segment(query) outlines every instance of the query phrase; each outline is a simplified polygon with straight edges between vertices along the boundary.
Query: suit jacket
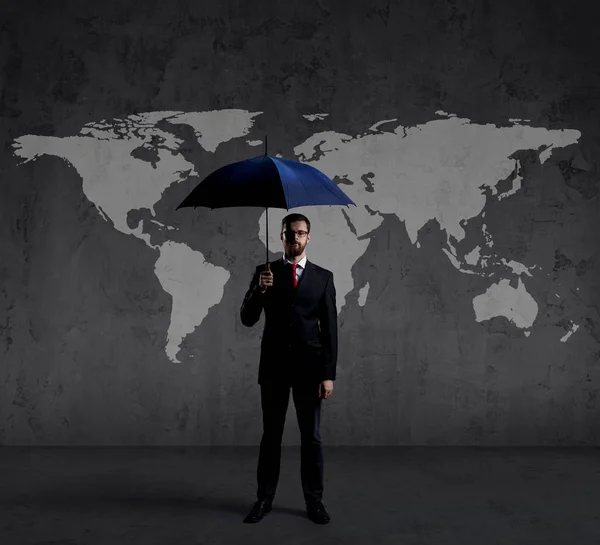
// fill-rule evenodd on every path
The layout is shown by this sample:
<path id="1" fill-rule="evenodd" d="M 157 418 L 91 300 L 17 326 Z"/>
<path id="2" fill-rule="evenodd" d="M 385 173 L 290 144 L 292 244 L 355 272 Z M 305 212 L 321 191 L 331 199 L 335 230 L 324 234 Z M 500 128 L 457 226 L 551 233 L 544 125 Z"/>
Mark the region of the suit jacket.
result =
<path id="1" fill-rule="evenodd" d="M 261 344 L 258 383 L 288 380 L 319 382 L 326 379 L 335 380 L 338 348 L 336 294 L 333 273 L 307 260 L 297 288 L 293 287 L 292 268 L 284 264 L 282 257 L 270 264 L 274 284 L 262 294 L 258 286 L 261 271 L 265 270 L 266 264 L 257 266 L 243 301 L 240 312 L 242 324 L 251 328 L 259 319 L 264 309 L 265 321 Z"/>

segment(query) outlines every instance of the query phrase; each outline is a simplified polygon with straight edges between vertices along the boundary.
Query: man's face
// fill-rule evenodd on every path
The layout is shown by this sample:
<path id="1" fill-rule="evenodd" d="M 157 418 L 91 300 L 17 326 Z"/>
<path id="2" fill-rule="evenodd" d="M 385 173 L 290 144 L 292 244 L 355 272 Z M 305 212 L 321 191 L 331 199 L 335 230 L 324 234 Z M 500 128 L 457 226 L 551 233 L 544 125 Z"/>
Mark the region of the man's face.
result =
<path id="1" fill-rule="evenodd" d="M 303 253 L 310 239 L 310 233 L 308 235 L 306 221 L 299 221 L 293 222 L 289 225 L 284 227 L 284 231 L 281 235 L 284 251 L 289 257 L 299 256 Z"/>

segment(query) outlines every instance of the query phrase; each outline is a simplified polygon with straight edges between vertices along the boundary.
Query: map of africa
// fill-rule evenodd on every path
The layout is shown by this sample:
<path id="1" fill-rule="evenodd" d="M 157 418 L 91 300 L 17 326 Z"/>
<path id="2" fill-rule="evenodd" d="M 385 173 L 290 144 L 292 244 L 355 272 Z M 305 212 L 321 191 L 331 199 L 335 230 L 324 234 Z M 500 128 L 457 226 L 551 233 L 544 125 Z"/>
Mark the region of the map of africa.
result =
<path id="1" fill-rule="evenodd" d="M 384 214 L 395 214 L 404 225 L 412 244 L 419 248 L 419 230 L 429 221 L 436 220 L 445 235 L 444 255 L 459 272 L 490 278 L 488 289 L 472 298 L 473 318 L 479 323 L 502 315 L 528 336 L 538 314 L 538 304 L 528 292 L 523 278 L 543 273 L 536 264 L 523 264 L 496 254 L 493 237 L 482 222 L 483 245 L 474 243 L 466 254 L 456 249 L 466 236 L 465 224 L 475 218 L 485 218 L 486 190 L 499 200 L 508 198 L 522 189 L 521 163 L 512 156 L 520 150 L 534 150 L 542 164 L 549 159 L 554 149 L 577 143 L 582 134 L 575 130 L 550 130 L 523 124 L 523 120 L 513 119 L 507 127 L 473 122 L 438 110 L 436 119 L 414 126 L 403 126 L 395 119 L 377 121 L 365 134 L 349 135 L 331 131 L 317 132 L 294 147 L 295 159 L 312 165 L 338 181 L 357 207 L 317 207 L 293 209 L 310 215 L 312 232 L 318 232 L 307 251 L 312 261 L 324 263 L 335 274 L 338 312 L 343 308 L 348 293 L 359 287 L 359 305 L 364 305 L 370 285 L 354 286 L 351 267 L 367 250 L 370 235 L 382 224 Z M 126 219 L 131 211 L 145 209 L 153 210 L 167 188 L 199 174 L 180 151 L 184 141 L 164 128 L 165 124 L 190 126 L 203 149 L 210 153 L 232 139 L 246 138 L 248 147 L 260 146 L 263 141 L 248 139 L 259 112 L 231 109 L 205 112 L 156 111 L 86 124 L 76 136 L 62 137 L 25 135 L 13 141 L 14 154 L 26 162 L 47 155 L 59 156 L 75 168 L 81 178 L 83 192 L 107 222 L 122 233 L 139 238 L 159 253 L 153 270 L 163 289 L 173 298 L 165 352 L 170 360 L 177 363 L 182 341 L 202 324 L 211 307 L 220 303 L 231 272 L 208 262 L 202 253 L 172 239 L 154 246 L 141 220 L 136 227 L 130 227 Z M 280 249 L 279 224 L 286 211 L 279 215 L 269 214 L 269 247 Z M 326 120 L 327 113 L 304 114 L 307 123 Z M 265 213 L 259 220 L 259 236 L 265 241 Z M 512 180 L 512 187 L 501 193 L 499 183 Z M 561 340 L 566 341 L 579 327 L 575 323 Z M 167 231 L 174 228 L 152 221 Z M 498 278 L 498 267 L 506 273 Z M 510 281 L 517 277 L 516 288 Z M 232 158 L 231 162 L 247 158 Z"/>

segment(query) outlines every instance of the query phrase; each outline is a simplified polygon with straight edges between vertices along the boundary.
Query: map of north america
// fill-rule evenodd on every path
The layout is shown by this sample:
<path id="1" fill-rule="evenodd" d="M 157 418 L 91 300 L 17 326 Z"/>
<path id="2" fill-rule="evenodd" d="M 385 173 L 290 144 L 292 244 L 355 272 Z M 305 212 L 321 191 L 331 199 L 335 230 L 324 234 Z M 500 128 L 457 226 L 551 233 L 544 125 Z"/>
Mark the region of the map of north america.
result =
<path id="1" fill-rule="evenodd" d="M 506 126 L 476 123 L 439 110 L 431 120 L 414 126 L 404 126 L 396 119 L 376 120 L 364 134 L 345 134 L 330 130 L 316 132 L 293 148 L 295 159 L 312 165 L 336 181 L 357 207 L 303 207 L 292 210 L 310 216 L 312 231 L 320 234 L 312 239 L 306 255 L 335 273 L 338 313 L 344 307 L 349 292 L 359 289 L 358 304 L 364 306 L 370 285 L 355 286 L 351 268 L 368 249 L 369 239 L 381 225 L 385 215 L 393 214 L 403 223 L 411 243 L 420 249 L 419 230 L 434 219 L 446 237 L 441 250 L 457 272 L 489 278 L 489 288 L 472 298 L 473 319 L 480 323 L 501 315 L 528 336 L 539 312 L 538 304 L 526 288 L 542 272 L 536 263 L 519 263 L 495 252 L 493 237 L 485 223 L 486 193 L 501 201 L 518 193 L 522 186 L 522 166 L 515 152 L 530 150 L 536 153 L 541 164 L 549 160 L 554 149 L 577 144 L 582 134 L 572 129 L 552 130 L 527 125 L 524 120 L 514 119 Z M 202 112 L 159 111 L 88 123 L 76 135 L 64 137 L 24 135 L 13 141 L 13 153 L 25 163 L 47 155 L 60 157 L 75 169 L 81 178 L 83 192 L 105 221 L 124 235 L 136 237 L 158 253 L 153 272 L 172 302 L 165 354 L 173 362 L 178 364 L 183 340 L 201 325 L 211 308 L 221 302 L 231 272 L 208 261 L 203 253 L 175 239 L 153 244 L 142 220 L 132 228 L 127 220 L 131 211 L 148 209 L 155 218 L 154 208 L 168 188 L 200 174 L 182 152 L 183 140 L 164 126 L 188 125 L 204 150 L 213 154 L 222 143 L 241 138 L 248 147 L 248 157 L 232 157 L 230 163 L 260 154 L 257 148 L 264 142 L 252 132 L 257 117 L 263 113 L 235 109 Z M 269 210 L 269 249 L 280 248 L 279 225 L 287 210 Z M 464 227 L 473 219 L 483 220 L 480 240 L 474 240 L 467 252 L 457 249 L 469 241 Z M 326 123 L 328 113 L 304 114 L 305 123 Z M 258 223 L 259 238 L 265 243 L 265 212 Z M 573 323 L 570 331 L 560 340 L 564 342 L 579 328 Z M 175 228 L 150 219 L 167 233 Z M 501 192 L 498 185 L 508 179 L 512 186 Z"/>

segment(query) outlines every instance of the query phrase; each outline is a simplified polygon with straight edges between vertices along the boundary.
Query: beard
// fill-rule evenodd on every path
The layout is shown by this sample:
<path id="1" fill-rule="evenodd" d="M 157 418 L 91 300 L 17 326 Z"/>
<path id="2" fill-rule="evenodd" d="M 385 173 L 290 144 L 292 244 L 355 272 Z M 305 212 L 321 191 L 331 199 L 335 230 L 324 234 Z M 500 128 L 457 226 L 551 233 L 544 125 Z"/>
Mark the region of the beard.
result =
<path id="1" fill-rule="evenodd" d="M 296 243 L 296 244 L 291 243 L 287 245 L 287 249 L 288 255 L 292 256 L 296 256 L 301 255 L 304 250 L 305 246 L 300 243 Z"/>

